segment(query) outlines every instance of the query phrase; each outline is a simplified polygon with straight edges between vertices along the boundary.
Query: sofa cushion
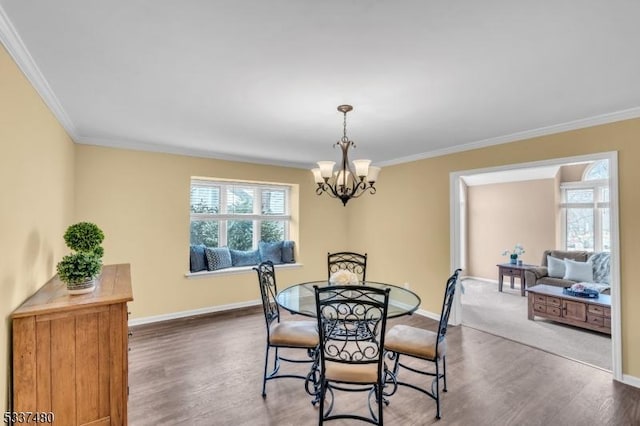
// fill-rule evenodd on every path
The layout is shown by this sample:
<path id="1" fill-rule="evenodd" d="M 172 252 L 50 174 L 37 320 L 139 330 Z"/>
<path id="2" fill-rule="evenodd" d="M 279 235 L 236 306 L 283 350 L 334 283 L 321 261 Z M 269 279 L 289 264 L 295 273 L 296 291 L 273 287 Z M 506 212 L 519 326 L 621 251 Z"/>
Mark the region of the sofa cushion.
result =
<path id="1" fill-rule="evenodd" d="M 549 255 L 547 257 L 548 276 L 556 278 L 563 278 L 565 274 L 566 267 L 565 266 L 565 261 L 553 257 Z"/>
<path id="2" fill-rule="evenodd" d="M 576 261 L 586 262 L 591 252 L 583 251 L 574 251 L 552 250 L 546 250 L 543 254 L 541 261 L 542 261 L 542 266 L 547 266 L 547 256 L 549 255 L 557 259 L 568 259 Z"/>
<path id="3" fill-rule="evenodd" d="M 593 266 L 591 262 L 586 262 L 574 261 L 570 259 L 565 259 L 565 274 L 563 279 L 568 280 L 579 282 L 593 282 Z"/>
<path id="4" fill-rule="evenodd" d="M 258 250 L 244 251 L 229 249 L 232 265 L 233 267 L 257 265 L 260 261 L 260 256 Z"/>
<path id="5" fill-rule="evenodd" d="M 204 245 L 190 245 L 190 272 L 197 272 L 207 270 L 207 262 Z"/>
<path id="6" fill-rule="evenodd" d="M 600 252 L 598 253 L 594 253 L 589 259 L 593 266 L 593 281 L 597 283 L 610 284 L 610 253 L 606 252 Z"/>
<path id="7" fill-rule="evenodd" d="M 283 241 L 272 243 L 268 243 L 263 241 L 259 241 L 259 248 L 260 258 L 261 262 L 270 261 L 274 264 L 279 264 L 283 263 L 282 258 L 282 253 Z"/>
<path id="8" fill-rule="evenodd" d="M 554 278 L 546 276 L 539 279 L 535 282 L 535 285 L 541 284 L 554 285 L 552 286 L 563 287 L 569 287 L 574 284 L 575 284 L 575 281 L 567 280 L 559 278 Z"/>
<path id="9" fill-rule="evenodd" d="M 208 270 L 212 271 L 231 267 L 232 265 L 231 257 L 229 249 L 226 247 L 220 247 L 210 248 L 206 247 L 205 251 L 208 263 Z"/>

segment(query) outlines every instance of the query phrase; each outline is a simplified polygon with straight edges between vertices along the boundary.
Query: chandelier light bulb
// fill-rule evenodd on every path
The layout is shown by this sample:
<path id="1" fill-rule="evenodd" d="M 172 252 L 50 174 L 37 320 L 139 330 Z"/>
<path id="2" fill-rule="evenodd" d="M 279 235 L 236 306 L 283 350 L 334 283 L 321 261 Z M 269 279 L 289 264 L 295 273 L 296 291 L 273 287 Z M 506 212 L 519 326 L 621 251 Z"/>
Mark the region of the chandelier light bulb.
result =
<path id="1" fill-rule="evenodd" d="M 329 178 L 332 176 L 335 163 L 334 161 L 318 161 L 317 163 L 319 167 L 321 175 L 324 178 Z"/>
<path id="2" fill-rule="evenodd" d="M 372 160 L 361 159 L 359 160 L 354 160 L 353 162 L 355 169 L 355 175 L 362 179 L 368 175 L 368 171 L 371 161 Z"/>

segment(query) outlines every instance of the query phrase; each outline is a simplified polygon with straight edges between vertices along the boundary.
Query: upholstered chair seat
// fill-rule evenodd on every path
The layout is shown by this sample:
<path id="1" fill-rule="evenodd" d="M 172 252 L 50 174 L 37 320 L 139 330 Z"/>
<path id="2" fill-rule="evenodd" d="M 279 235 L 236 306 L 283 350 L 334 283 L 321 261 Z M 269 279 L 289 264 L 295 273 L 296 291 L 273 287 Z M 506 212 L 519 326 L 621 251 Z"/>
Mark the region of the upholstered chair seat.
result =
<path id="1" fill-rule="evenodd" d="M 385 344 L 385 349 L 390 351 L 404 354 L 420 358 L 432 360 L 436 358 L 436 343 L 438 338 L 438 334 L 431 331 L 405 325 L 396 325 L 387 332 Z M 446 340 L 444 336 L 437 346 L 440 357 L 444 356 L 446 351 Z"/>
<path id="2" fill-rule="evenodd" d="M 308 348 L 314 348 L 319 344 L 319 339 L 317 329 L 317 323 L 314 321 L 285 321 L 279 323 L 275 322 L 271 324 L 269 336 L 270 344 L 274 346 Z"/>
<path id="3" fill-rule="evenodd" d="M 378 380 L 378 372 L 376 364 L 347 364 L 327 361 L 326 366 L 326 371 L 325 375 L 327 380 L 340 382 L 357 383 L 367 384 L 365 383 L 376 383 Z"/>

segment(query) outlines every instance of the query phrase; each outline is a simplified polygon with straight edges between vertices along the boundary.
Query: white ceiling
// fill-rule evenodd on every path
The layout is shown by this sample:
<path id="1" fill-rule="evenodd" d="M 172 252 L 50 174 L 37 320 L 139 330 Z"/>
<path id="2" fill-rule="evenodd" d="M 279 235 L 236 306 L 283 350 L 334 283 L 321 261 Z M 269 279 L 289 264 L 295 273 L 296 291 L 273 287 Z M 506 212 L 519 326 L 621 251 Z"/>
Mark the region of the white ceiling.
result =
<path id="1" fill-rule="evenodd" d="M 356 107 L 348 116 L 348 134 L 358 145 L 351 158 L 368 158 L 383 165 L 605 122 L 640 116 L 640 0 L 556 0 L 552 1 L 474 0 L 449 1 L 327 0 L 316 2 L 300 0 L 172 0 L 102 0 L 0 0 L 0 39 L 32 81 L 76 142 L 306 167 L 321 159 L 337 160 L 340 152 L 331 145 L 341 137 L 343 119 L 335 107 L 346 102 Z"/>

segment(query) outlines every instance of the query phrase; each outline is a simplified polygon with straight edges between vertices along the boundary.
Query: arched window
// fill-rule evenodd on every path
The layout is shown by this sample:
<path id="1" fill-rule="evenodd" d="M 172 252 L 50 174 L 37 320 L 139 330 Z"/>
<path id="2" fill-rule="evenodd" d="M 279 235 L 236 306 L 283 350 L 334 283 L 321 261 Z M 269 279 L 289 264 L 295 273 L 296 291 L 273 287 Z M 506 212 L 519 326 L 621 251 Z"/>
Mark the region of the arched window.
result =
<path id="1" fill-rule="evenodd" d="M 583 174 L 583 181 L 609 179 L 608 160 L 599 160 L 589 165 L 585 170 Z"/>
<path id="2" fill-rule="evenodd" d="M 564 246 L 565 250 L 610 251 L 609 183 L 609 165 L 608 160 L 598 160 L 589 165 L 584 171 L 582 182 L 570 182 L 561 184 L 562 195 L 563 199 L 561 205 Z"/>

